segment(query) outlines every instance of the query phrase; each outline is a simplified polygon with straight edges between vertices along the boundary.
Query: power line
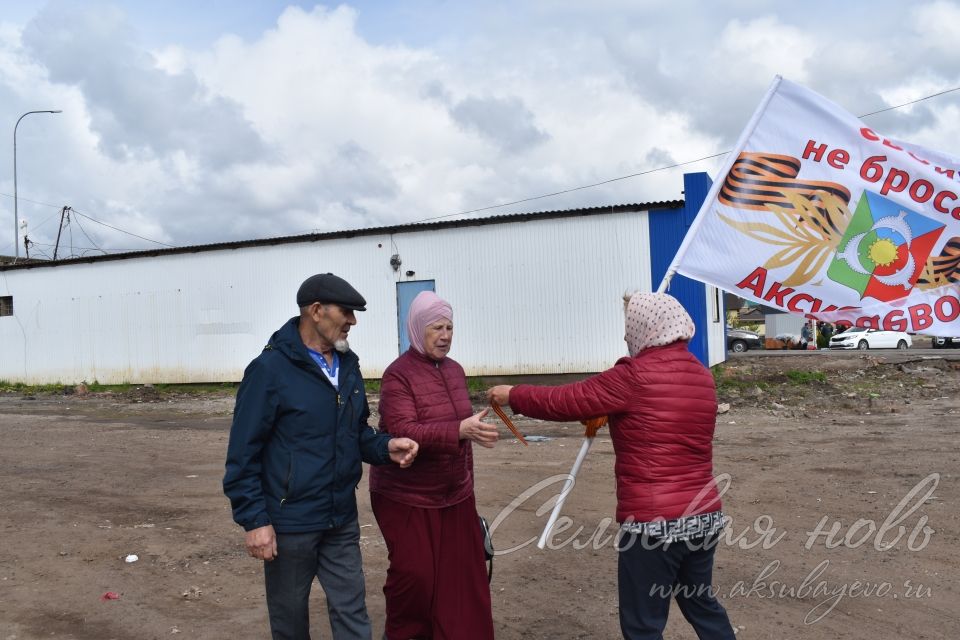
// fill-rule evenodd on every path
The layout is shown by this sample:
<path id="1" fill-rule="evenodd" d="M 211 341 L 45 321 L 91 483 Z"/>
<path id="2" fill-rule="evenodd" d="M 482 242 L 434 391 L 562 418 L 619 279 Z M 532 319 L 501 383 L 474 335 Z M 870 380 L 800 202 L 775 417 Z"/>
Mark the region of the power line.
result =
<path id="1" fill-rule="evenodd" d="M 861 118 L 897 109 L 924 101 L 936 97 L 960 90 L 960 87 L 956 87 L 915 100 L 875 111 L 859 116 Z"/>
<path id="2" fill-rule="evenodd" d="M 411 224 L 467 215 L 562 195 L 599 186 L 692 164 L 726 155 L 730 150 L 699 158 L 654 168 L 604 180 L 598 182 L 516 200 L 504 203 L 476 208 L 449 214 L 424 218 L 411 222 Z M 863 114 L 857 117 L 863 118 L 901 108 L 954 92 L 960 91 L 960 87 L 954 87 L 908 102 Z M 169 248 L 175 248 L 175 246 L 147 238 L 108 224 L 73 209 L 73 212 L 93 222 L 125 234 Z M 60 207 L 52 204 L 20 197 L 19 200 L 59 209 Z M 78 221 L 78 225 L 91 244 L 97 245 L 85 232 Z M 9 194 L 0 192 L 1 196 L 14 197 Z M 107 252 L 97 247 L 99 251 Z M 48 221 L 48 217 L 41 225 Z"/>
<path id="3" fill-rule="evenodd" d="M 107 254 L 107 252 L 100 248 L 97 244 L 87 233 L 83 228 L 78 219 L 74 219 L 78 227 L 91 244 L 93 244 L 96 250 L 100 251 L 104 254 Z"/>
<path id="4" fill-rule="evenodd" d="M 74 249 L 80 251 L 105 251 L 99 247 L 74 246 Z M 54 244 L 33 242 L 35 241 L 30 240 L 31 246 L 47 247 L 51 248 L 55 246 Z M 140 248 L 141 249 L 117 249 L 114 251 L 123 252 L 132 252 L 141 251 L 144 249 Z"/>
<path id="5" fill-rule="evenodd" d="M 455 213 L 421 219 L 415 222 L 424 222 L 456 216 L 469 214 L 546 198 L 573 192 L 635 177 L 699 162 L 725 155 L 730 151 L 726 151 L 712 155 L 667 166 L 652 169 L 614 178 L 591 184 L 576 187 L 542 195 L 522 199 L 510 202 Z"/>
<path id="6" fill-rule="evenodd" d="M 58 214 L 53 214 L 38 224 L 33 226 L 32 227 L 32 231 L 36 232 L 37 230 L 49 221 L 53 219 Z"/>
<path id="7" fill-rule="evenodd" d="M 41 227 L 55 217 L 58 214 L 53 214 L 38 224 L 32 227 L 32 230 L 35 232 Z M 14 243 L 6 243 L 2 246 L 4 247 L 3 251 L 6 252 L 8 247 L 14 247 Z M 0 193 L 0 195 L 6 195 L 8 194 Z M 36 203 L 39 204 L 46 204 L 44 203 Z M 22 197 L 17 199 L 23 199 Z M 51 205 L 45 205 L 48 206 L 53 206 Z M 29 202 L 34 202 L 33 200 Z M 33 241 L 30 242 L 33 243 Z"/>
<path id="8" fill-rule="evenodd" d="M 29 199 L 22 196 L 18 196 L 17 199 L 19 201 L 28 202 L 57 209 L 62 208 L 58 205 L 55 205 L 48 203 L 43 202 Z M 10 197 L 11 199 L 15 197 L 11 194 L 0 192 L 0 196 Z"/>
<path id="9" fill-rule="evenodd" d="M 603 185 L 622 180 L 696 163 L 728 154 L 731 150 L 722 152 L 696 159 L 677 163 L 670 165 L 647 170 L 594 183 L 537 196 L 521 199 L 510 202 L 473 209 L 445 215 L 430 217 L 414 221 L 411 224 L 470 214 L 509 206 L 546 198 Z M 960 90 L 960 87 L 955 87 L 905 103 L 858 116 L 862 118 L 897 109 Z"/>
<path id="10" fill-rule="evenodd" d="M 170 245 L 144 237 L 97 220 L 89 216 L 72 209 L 76 213 L 96 223 L 110 228 L 117 231 L 160 245 L 171 248 L 176 248 L 172 245 Z M 18 201 L 23 201 L 56 209 L 63 208 L 60 206 L 19 196 Z M 0 192 L 0 196 L 5 196 L 13 199 L 14 195 Z M 50 216 L 34 228 L 37 228 L 43 224 L 54 216 Z M 95 244 L 91 239 L 91 243 Z"/>
<path id="11" fill-rule="evenodd" d="M 93 222 L 109 228 L 138 238 L 150 242 L 169 248 L 176 248 L 175 246 L 160 242 L 113 226 L 93 218 L 74 209 L 73 212 Z"/>

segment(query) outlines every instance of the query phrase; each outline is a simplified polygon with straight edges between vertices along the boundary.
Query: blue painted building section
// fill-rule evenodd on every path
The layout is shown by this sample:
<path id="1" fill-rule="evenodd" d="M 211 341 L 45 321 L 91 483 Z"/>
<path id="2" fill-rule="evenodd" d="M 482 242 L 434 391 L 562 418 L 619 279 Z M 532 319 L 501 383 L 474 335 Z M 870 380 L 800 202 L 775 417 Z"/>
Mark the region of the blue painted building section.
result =
<path id="1" fill-rule="evenodd" d="M 680 210 L 650 210 L 649 215 L 651 272 L 653 291 L 658 288 L 685 236 L 697 215 L 713 183 L 706 173 L 684 174 L 684 207 Z M 706 285 L 676 273 L 672 279 L 666 292 L 678 299 L 694 320 L 697 330 L 690 344 L 690 350 L 705 366 L 709 366 L 707 343 L 708 326 L 713 319 L 708 316 Z M 721 322 L 726 317 L 720 298 Z"/>
<path id="2" fill-rule="evenodd" d="M 435 280 L 423 280 L 421 281 L 409 281 L 397 282 L 397 303 L 398 317 L 397 321 L 399 352 L 401 355 L 409 349 L 410 344 L 406 326 L 409 309 L 415 297 L 420 293 L 424 291 L 428 291 L 435 292 Z"/>

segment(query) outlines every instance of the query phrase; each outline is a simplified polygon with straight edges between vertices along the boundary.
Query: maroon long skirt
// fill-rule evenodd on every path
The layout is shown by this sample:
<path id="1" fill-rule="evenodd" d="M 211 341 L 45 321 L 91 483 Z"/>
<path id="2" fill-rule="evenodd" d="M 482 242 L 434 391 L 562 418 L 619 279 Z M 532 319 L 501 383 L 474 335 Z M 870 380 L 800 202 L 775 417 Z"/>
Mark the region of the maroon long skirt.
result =
<path id="1" fill-rule="evenodd" d="M 384 591 L 386 602 L 385 637 L 389 640 L 427 639 L 432 640 L 490 640 L 494 638 L 491 602 L 486 566 L 483 555 L 483 540 L 473 495 L 456 505 L 437 509 L 417 508 L 397 502 L 377 493 L 371 493 L 371 504 L 388 549 L 389 565 Z"/>

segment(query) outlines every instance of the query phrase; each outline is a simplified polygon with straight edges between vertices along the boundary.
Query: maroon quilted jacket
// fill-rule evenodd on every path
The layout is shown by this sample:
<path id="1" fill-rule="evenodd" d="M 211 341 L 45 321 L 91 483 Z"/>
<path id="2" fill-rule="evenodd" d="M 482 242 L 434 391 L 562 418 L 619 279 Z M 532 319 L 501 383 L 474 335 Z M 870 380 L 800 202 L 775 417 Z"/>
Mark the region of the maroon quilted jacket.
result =
<path id="1" fill-rule="evenodd" d="M 370 470 L 370 490 L 402 503 L 423 508 L 438 508 L 457 504 L 473 494 L 473 461 L 470 441 L 459 439 L 459 422 L 473 414 L 463 367 L 448 357 L 436 363 L 414 349 L 410 349 L 388 366 L 382 377 L 380 403 L 380 430 L 396 437 L 409 437 L 419 443 L 419 453 L 413 464 L 405 470 L 395 465 L 372 466 Z"/>
<path id="2" fill-rule="evenodd" d="M 669 345 L 645 349 L 635 356 L 622 358 L 609 370 L 580 382 L 556 387 L 515 386 L 510 393 L 510 405 L 514 411 L 535 418 L 559 421 L 570 421 L 609 415 L 612 440 L 616 455 L 615 471 L 617 484 L 617 521 L 647 522 L 712 512 L 721 510 L 720 499 L 712 478 L 712 446 L 717 406 L 715 387 L 712 375 L 689 351 L 684 340 Z"/>

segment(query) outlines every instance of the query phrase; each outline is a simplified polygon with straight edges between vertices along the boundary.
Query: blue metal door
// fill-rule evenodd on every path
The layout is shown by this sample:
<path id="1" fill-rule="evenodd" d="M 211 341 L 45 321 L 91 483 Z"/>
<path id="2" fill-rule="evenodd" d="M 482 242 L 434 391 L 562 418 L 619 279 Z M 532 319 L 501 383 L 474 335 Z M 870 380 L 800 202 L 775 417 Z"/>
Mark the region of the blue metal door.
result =
<path id="1" fill-rule="evenodd" d="M 422 281 L 413 281 L 397 282 L 397 289 L 398 330 L 399 342 L 399 353 L 403 355 L 410 346 L 406 328 L 406 323 L 409 310 L 411 304 L 416 295 L 423 291 L 430 291 L 435 292 L 435 280 L 424 280 Z"/>

